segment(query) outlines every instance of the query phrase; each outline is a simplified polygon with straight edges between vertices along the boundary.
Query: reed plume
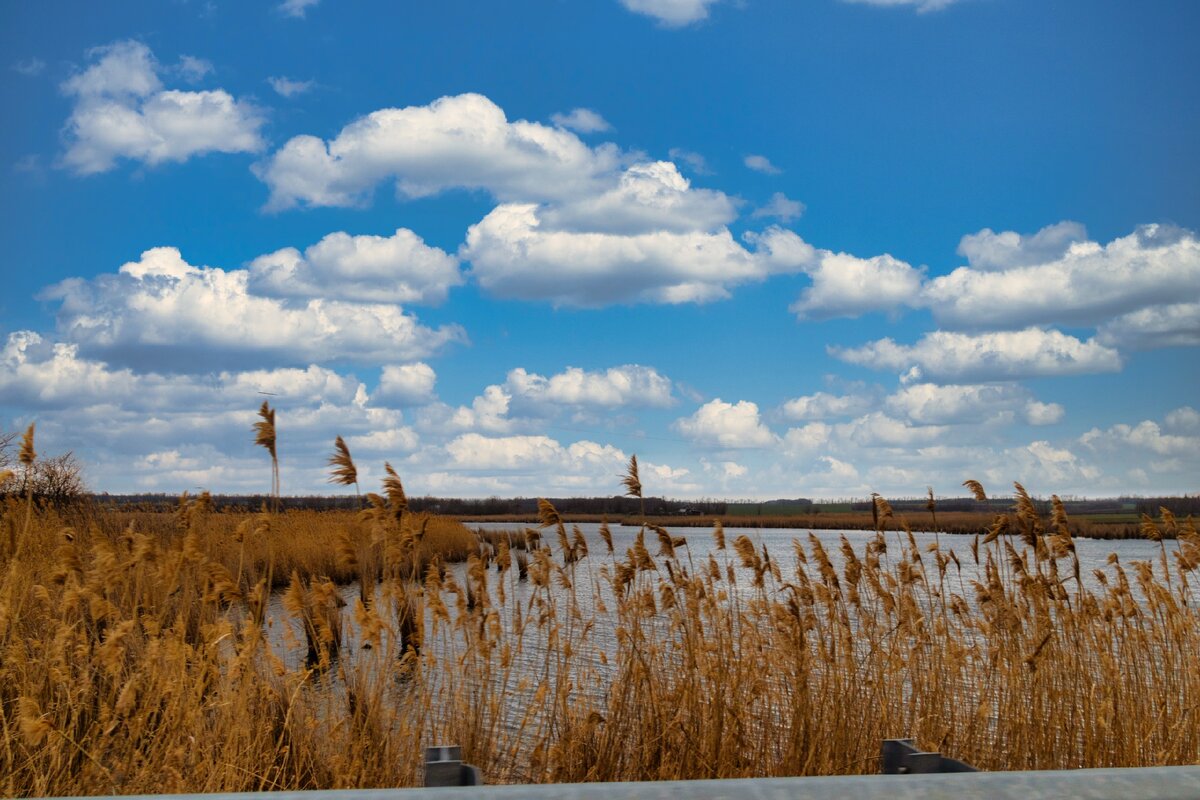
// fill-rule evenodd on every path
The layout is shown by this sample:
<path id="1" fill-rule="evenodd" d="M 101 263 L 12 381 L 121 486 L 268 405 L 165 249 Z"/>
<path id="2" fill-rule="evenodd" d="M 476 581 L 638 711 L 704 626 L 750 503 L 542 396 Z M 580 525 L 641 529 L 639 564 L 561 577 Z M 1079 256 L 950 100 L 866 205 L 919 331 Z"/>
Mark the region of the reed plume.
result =
<path id="1" fill-rule="evenodd" d="M 408 502 L 403 485 L 399 476 L 390 464 L 385 461 L 385 476 L 383 480 L 383 487 L 388 499 L 388 506 L 398 521 L 408 509 Z"/>
<path id="2" fill-rule="evenodd" d="M 635 497 L 639 499 L 643 497 L 642 485 L 640 481 L 637 458 L 636 453 L 631 457 L 625 473 L 622 477 L 621 482 L 626 490 L 626 496 Z"/>
<path id="3" fill-rule="evenodd" d="M 889 502 L 880 495 L 876 493 L 872 493 L 872 511 L 876 532 L 882 532 L 886 524 L 886 520 L 893 518 L 893 510 Z"/>
<path id="4" fill-rule="evenodd" d="M 986 503 L 988 499 L 982 485 L 979 481 L 972 479 L 968 479 L 961 484 L 970 491 L 977 502 Z"/>
<path id="5" fill-rule="evenodd" d="M 538 503 L 538 514 L 541 528 L 551 527 L 564 528 L 564 522 L 561 516 L 553 504 L 548 500 L 544 498 L 539 498 Z"/>
<path id="6" fill-rule="evenodd" d="M 20 464 L 26 467 L 32 466 L 36 459 L 36 453 L 34 449 L 34 435 L 36 423 L 31 423 L 28 427 L 23 436 L 18 459 Z"/>
<path id="7" fill-rule="evenodd" d="M 607 517 L 603 518 L 599 528 L 599 533 L 607 548 L 609 554 L 613 553 L 614 549 L 611 532 L 608 524 Z M 4 481 L 0 481 L 1 486 Z"/>
<path id="8" fill-rule="evenodd" d="M 252 425 L 255 432 L 255 445 L 263 447 L 268 451 L 272 460 L 272 482 L 271 493 L 276 513 L 279 509 L 280 499 L 280 482 L 278 461 L 276 445 L 276 417 L 275 410 L 270 407 L 268 401 L 264 400 L 258 412 L 260 420 Z"/>
<path id="9" fill-rule="evenodd" d="M 23 436 L 18 458 L 19 463 L 24 467 L 24 478 L 26 493 L 26 517 L 24 529 L 24 538 L 28 538 L 32 524 L 33 504 L 33 482 L 31 478 L 31 472 L 36 459 L 34 444 L 35 423 L 31 423 L 28 427 Z"/>
<path id="10" fill-rule="evenodd" d="M 357 469 L 354 463 L 349 450 L 343 439 L 340 435 L 335 438 L 335 447 L 334 452 L 328 460 L 327 465 L 333 467 L 328 482 L 345 486 L 353 485 L 361 502 L 361 492 L 359 486 Z"/>
<path id="11" fill-rule="evenodd" d="M 638 463 L 636 454 L 632 454 L 625 473 L 621 479 L 621 483 L 626 490 L 625 495 L 639 499 L 642 519 L 644 523 L 646 517 L 645 508 L 645 502 L 643 494 L 643 489 L 639 474 Z"/>

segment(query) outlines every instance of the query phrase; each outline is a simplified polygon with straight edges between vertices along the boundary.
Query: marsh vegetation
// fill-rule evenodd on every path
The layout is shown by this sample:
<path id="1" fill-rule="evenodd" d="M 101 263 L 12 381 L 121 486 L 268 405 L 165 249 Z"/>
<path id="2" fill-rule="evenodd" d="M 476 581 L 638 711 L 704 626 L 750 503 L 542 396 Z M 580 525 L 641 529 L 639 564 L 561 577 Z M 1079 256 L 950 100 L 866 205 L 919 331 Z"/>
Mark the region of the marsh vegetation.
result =
<path id="1" fill-rule="evenodd" d="M 850 537 L 799 536 L 784 550 L 717 527 L 686 536 L 651 524 L 619 536 L 606 525 L 587 536 L 544 502 L 536 530 L 474 534 L 455 521 L 409 512 L 399 476 L 391 469 L 380 494 L 365 494 L 362 512 L 218 514 L 204 496 L 183 499 L 173 515 L 46 507 L 10 494 L 0 513 L 0 791 L 12 796 L 386 787 L 419 784 L 422 746 L 455 741 L 491 782 L 602 781 L 872 772 L 881 738 L 906 736 L 987 770 L 1194 764 L 1200 751 L 1200 616 L 1191 582 L 1200 563 L 1200 533 L 1168 512 L 1141 522 L 1150 555 L 1127 564 L 1116 558 L 1087 575 L 1061 504 L 1043 516 L 1019 484 L 1015 509 L 975 538 L 917 537 L 883 498 L 875 498 L 874 531 Z M 624 484 L 631 494 L 642 492 L 634 462 Z"/>

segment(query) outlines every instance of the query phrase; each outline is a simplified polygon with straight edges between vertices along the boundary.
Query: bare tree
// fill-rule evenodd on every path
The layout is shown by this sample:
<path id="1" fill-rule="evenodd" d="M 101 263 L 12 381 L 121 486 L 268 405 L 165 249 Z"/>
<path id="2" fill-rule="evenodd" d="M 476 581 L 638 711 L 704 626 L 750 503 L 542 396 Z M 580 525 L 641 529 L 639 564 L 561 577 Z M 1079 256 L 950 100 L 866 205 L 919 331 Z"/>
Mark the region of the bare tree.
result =
<path id="1" fill-rule="evenodd" d="M 82 465 L 72 452 L 49 457 L 38 457 L 29 464 L 18 463 L 17 451 L 20 439 L 18 433 L 0 431 L 0 470 L 12 469 L 16 476 L 0 489 L 0 496 L 6 493 L 25 495 L 31 490 L 33 499 L 38 502 L 60 506 L 76 501 L 88 492 L 82 477 Z"/>
<path id="2" fill-rule="evenodd" d="M 0 431 L 0 469 L 8 468 L 15 460 L 13 453 L 17 436 L 16 432 L 8 432 Z"/>
<path id="3" fill-rule="evenodd" d="M 83 496 L 87 491 L 82 478 L 82 466 L 71 451 L 57 456 L 39 459 L 31 467 L 29 479 L 32 484 L 34 497 L 44 503 L 61 506 L 74 502 Z"/>

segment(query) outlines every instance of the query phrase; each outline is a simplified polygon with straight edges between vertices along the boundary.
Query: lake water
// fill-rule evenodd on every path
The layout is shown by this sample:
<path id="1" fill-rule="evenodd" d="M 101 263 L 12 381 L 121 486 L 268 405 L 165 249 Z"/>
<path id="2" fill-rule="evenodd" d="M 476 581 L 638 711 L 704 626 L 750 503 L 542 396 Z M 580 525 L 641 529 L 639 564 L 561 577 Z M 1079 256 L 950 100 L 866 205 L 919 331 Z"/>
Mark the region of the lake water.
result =
<path id="1" fill-rule="evenodd" d="M 538 696 L 538 682 L 553 686 L 571 685 L 572 706 L 604 709 L 606 697 L 617 676 L 611 656 L 619 651 L 615 625 L 616 598 L 603 574 L 635 544 L 637 527 L 610 526 L 615 554 L 609 555 L 598 524 L 579 524 L 590 554 L 563 572 L 573 577 L 576 592 L 567 594 L 557 582 L 540 591 L 531 581 L 519 581 L 515 566 L 503 575 L 494 566 L 488 570 L 488 593 L 503 642 L 513 643 L 509 668 L 480 674 L 441 669 L 423 670 L 422 690 L 443 698 L 462 691 L 465 682 L 478 681 L 477 696 L 497 702 L 495 733 L 512 748 L 528 747 L 531 718 L 535 726 L 547 713 L 547 699 Z M 719 551 L 710 528 L 667 528 L 672 535 L 686 538 L 687 546 L 677 548 L 678 561 L 698 573 L 713 555 L 723 573 L 732 564 L 737 582 L 720 584 L 734 602 L 755 594 L 750 571 L 740 567 L 732 542 L 743 533 L 778 564 L 784 581 L 793 576 L 798 562 L 792 542 L 798 539 L 811 556 L 809 530 L 785 529 L 725 528 L 727 550 Z M 1142 540 L 1074 540 L 1084 586 L 1095 591 L 1102 587 L 1092 571 L 1100 569 L 1111 575 L 1110 554 L 1115 554 L 1129 571 L 1135 561 L 1159 562 L 1163 553 L 1158 543 Z M 358 585 L 338 588 L 346 603 L 340 666 L 371 676 L 396 672 L 396 650 L 385 639 L 383 648 L 364 649 L 351 612 L 360 595 Z M 937 569 L 926 548 L 935 543 L 957 554 L 961 568 L 949 565 L 943 588 L 975 605 L 973 583 L 981 573 L 971 553 L 972 536 L 913 533 L 925 561 L 931 583 L 937 581 Z M 269 610 L 268 638 L 288 666 L 303 669 L 305 652 L 303 632 L 276 595 Z M 443 665 L 470 660 L 470 626 L 458 628 L 445 622 L 435 626 L 427 612 L 425 652 Z M 843 536 L 860 559 L 876 533 L 869 531 L 816 531 L 810 534 L 822 543 L 840 577 L 844 574 Z M 313 684 L 320 692 L 342 693 L 339 671 Z M 898 559 L 905 533 L 887 532 L 887 559 Z M 669 635 L 664 616 L 646 623 L 647 641 L 662 641 L 655 628 Z M 460 587 L 467 585 L 467 564 L 452 564 L 446 571 Z M 648 530 L 645 544 L 665 575 L 657 537 Z M 556 536 L 552 531 L 541 531 L 556 563 L 562 564 Z M 1076 591 L 1068 558 L 1059 561 L 1067 591 Z M 476 526 L 485 530 L 522 532 L 525 526 L 490 524 Z M 396 702 L 402 706 L 409 696 L 403 682 L 394 686 Z M 452 621 L 457 615 L 453 597 L 444 592 Z M 814 576 L 817 569 L 811 558 L 802 568 Z M 1164 543 L 1173 565 L 1174 540 Z M 377 593 L 378 608 L 387 608 L 387 601 Z M 571 657 L 565 657 L 563 642 L 570 642 Z M 438 702 L 437 708 L 453 707 L 452 703 Z M 464 673 L 487 677 L 462 679 Z M 553 607 L 548 623 L 544 610 Z M 506 602 L 500 603 L 500 582 Z"/>
<path id="2" fill-rule="evenodd" d="M 765 547 L 787 580 L 798 565 L 793 544 L 798 539 L 808 551 L 811 536 L 822 542 L 840 576 L 845 565 L 841 547 L 843 536 L 860 559 L 876 534 L 872 531 L 839 531 L 796 529 L 725 528 L 727 551 L 719 551 L 710 528 L 666 528 L 672 536 L 686 538 L 687 546 L 678 548 L 677 555 L 686 566 L 689 558 L 697 570 L 714 555 L 724 571 L 726 557 L 734 566 L 740 582 L 729 590 L 751 595 L 750 572 L 741 568 L 732 549 L 733 540 L 744 534 L 749 537 L 760 551 Z M 597 622 L 587 636 L 592 646 L 599 650 L 615 650 L 611 628 L 605 630 L 604 616 L 594 604 L 612 595 L 600 573 L 601 566 L 613 563 L 596 522 L 577 525 L 588 545 L 589 555 L 575 565 L 579 616 Z M 1112 553 L 1128 568 L 1134 561 L 1152 561 L 1160 572 L 1161 549 L 1158 543 L 1142 539 L 1108 540 L 1078 538 L 1074 540 L 1084 586 L 1095 591 L 1101 588 L 1093 572 L 1106 569 Z M 923 554 L 933 543 L 940 543 L 942 551 L 955 551 L 961 567 L 948 566 L 945 589 L 973 602 L 972 581 L 979 580 L 981 569 L 975 563 L 971 551 L 972 536 L 915 532 L 913 536 Z M 277 595 L 268 611 L 272 621 L 270 639 L 280 653 L 286 652 L 289 665 L 303 661 L 303 634 L 298 622 L 289 618 Z M 527 581 L 517 581 L 515 567 L 506 576 L 505 592 L 510 606 L 527 605 L 534 587 Z M 621 560 L 634 544 L 639 528 L 631 526 L 610 525 L 616 559 Z M 344 614 L 344 656 L 352 659 L 361 646 L 351 613 Z M 490 531 L 524 532 L 526 526 L 503 523 L 482 523 L 472 527 Z M 357 583 L 338 588 L 350 611 L 360 594 Z M 907 535 L 890 530 L 886 535 L 890 553 L 898 553 Z M 466 585 L 466 564 L 450 564 L 447 571 L 462 585 Z M 558 549 L 552 529 L 542 530 L 543 544 L 550 546 L 558 559 Z M 653 532 L 647 531 L 646 546 L 653 556 L 658 553 L 659 544 Z M 1165 541 L 1168 558 L 1173 566 L 1176 541 Z M 1059 561 L 1065 579 L 1069 576 L 1069 558 Z M 539 662 L 545 655 L 534 650 L 523 655 Z M 932 558 L 926 559 L 931 582 L 936 574 Z M 488 573 L 490 584 L 501 579 L 494 569 Z M 816 567 L 810 563 L 804 568 L 814 575 Z M 509 621 L 502 608 L 498 608 L 504 620 Z M 1013 540 L 1019 551 L 1020 541 Z"/>

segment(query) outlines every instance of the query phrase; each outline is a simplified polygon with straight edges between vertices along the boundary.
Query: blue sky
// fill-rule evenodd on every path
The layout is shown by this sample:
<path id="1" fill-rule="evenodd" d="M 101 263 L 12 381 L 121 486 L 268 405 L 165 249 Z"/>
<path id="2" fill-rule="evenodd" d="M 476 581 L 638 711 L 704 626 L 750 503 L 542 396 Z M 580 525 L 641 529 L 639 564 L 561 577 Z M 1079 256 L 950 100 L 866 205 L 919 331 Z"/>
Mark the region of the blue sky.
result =
<path id="1" fill-rule="evenodd" d="M 329 491 L 323 467 L 335 435 L 345 435 L 368 483 L 391 461 L 412 492 L 462 496 L 611 494 L 627 456 L 638 453 L 647 491 L 679 497 L 835 497 L 956 492 L 963 479 L 1085 496 L 1200 491 L 1200 238 L 1200 56 L 1193 44 L 1200 8 L 1191 2 L 965 0 L 541 0 L 499 3 L 232 2 L 183 0 L 96 7 L 75 3 L 7 4 L 1 13 L 0 102 L 12 111 L 0 135 L 0 269 L 0 431 L 37 421 L 41 451 L 75 450 L 98 491 L 263 491 L 269 480 L 248 431 L 264 391 L 278 407 L 285 492 Z"/>

